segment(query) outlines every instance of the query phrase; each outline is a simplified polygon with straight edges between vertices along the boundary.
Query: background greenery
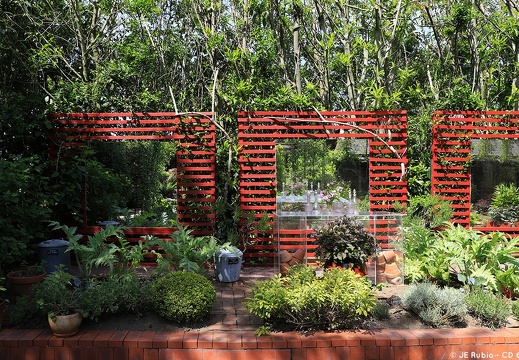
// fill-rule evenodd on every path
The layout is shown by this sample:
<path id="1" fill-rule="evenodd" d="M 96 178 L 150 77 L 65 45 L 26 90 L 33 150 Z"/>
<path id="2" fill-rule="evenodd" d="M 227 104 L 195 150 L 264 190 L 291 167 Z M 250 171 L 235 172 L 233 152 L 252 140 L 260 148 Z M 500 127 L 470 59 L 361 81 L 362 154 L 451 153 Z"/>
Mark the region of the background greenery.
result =
<path id="1" fill-rule="evenodd" d="M 218 135 L 218 192 L 219 235 L 235 227 L 238 179 L 235 175 L 237 163 L 232 163 L 231 174 L 227 173 L 227 150 L 237 151 L 235 114 L 237 110 L 313 109 L 343 110 L 406 109 L 409 113 L 410 195 L 428 193 L 430 147 L 431 139 L 430 122 L 432 109 L 517 109 L 519 105 L 519 12 L 514 1 L 466 0 L 426 2 L 369 0 L 365 1 L 345 0 L 249 0 L 245 1 L 193 0 L 55 0 L 49 1 L 7 0 L 0 3 L 0 218 L 3 231 L 0 237 L 0 267 L 7 268 L 47 236 L 45 220 L 77 220 L 79 200 L 77 188 L 87 166 L 97 175 L 97 181 L 126 196 L 130 204 L 150 202 L 165 194 L 166 184 L 157 180 L 159 172 L 140 171 L 133 176 L 115 171 L 114 167 L 92 163 L 103 151 L 78 156 L 74 163 L 47 163 L 47 112 L 173 111 L 216 111 L 218 121 L 230 136 Z M 170 164 L 169 150 L 156 148 L 150 144 L 137 144 L 118 149 L 127 161 L 158 153 L 153 162 L 137 164 L 165 171 Z M 132 194 L 123 191 L 129 182 L 150 185 Z M 99 212 L 100 205 L 92 202 L 91 209 Z M 95 192 L 96 181 L 92 181 L 90 191 Z M 149 173 L 152 179 L 138 177 Z"/>

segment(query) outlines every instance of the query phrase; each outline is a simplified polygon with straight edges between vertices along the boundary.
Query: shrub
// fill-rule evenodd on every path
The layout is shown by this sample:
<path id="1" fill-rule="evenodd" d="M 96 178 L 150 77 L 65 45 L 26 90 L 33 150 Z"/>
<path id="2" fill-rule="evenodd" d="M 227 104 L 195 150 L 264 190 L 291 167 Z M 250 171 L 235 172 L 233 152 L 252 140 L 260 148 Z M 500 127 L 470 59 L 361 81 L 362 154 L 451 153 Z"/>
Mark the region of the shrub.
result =
<path id="1" fill-rule="evenodd" d="M 402 296 L 402 303 L 405 308 L 419 316 L 424 323 L 434 327 L 451 326 L 463 322 L 467 314 L 467 309 L 464 303 L 464 294 L 459 290 L 452 288 L 442 288 L 430 283 L 420 283 L 415 285 L 411 285 L 407 291 Z"/>
<path id="2" fill-rule="evenodd" d="M 509 301 L 502 296 L 495 294 L 480 287 L 474 287 L 467 295 L 465 299 L 465 303 L 468 309 L 469 313 L 473 315 L 484 326 L 494 329 L 506 326 L 508 316 L 511 314 L 510 304 Z"/>
<path id="3" fill-rule="evenodd" d="M 442 200 L 438 197 L 433 195 L 423 195 L 421 196 L 416 196 L 411 198 L 409 202 L 408 212 L 408 217 L 405 218 L 406 223 L 418 221 L 425 227 L 430 229 L 434 229 L 442 226 L 452 218 L 452 209 L 449 202 Z"/>
<path id="4" fill-rule="evenodd" d="M 159 315 L 165 318 L 179 323 L 183 323 L 202 320 L 209 315 L 211 309 L 216 298 L 216 292 L 214 287 L 210 281 L 202 275 L 191 272 L 179 272 L 170 273 L 157 279 L 151 286 L 151 291 L 152 301 L 155 309 Z"/>
<path id="5" fill-rule="evenodd" d="M 366 231 L 363 224 L 348 216 L 345 216 L 341 218 L 326 224 L 314 234 L 317 247 L 315 251 L 315 255 L 331 263 L 335 263 L 342 266 L 344 264 L 353 264 L 353 266 L 361 267 L 376 251 L 376 244 L 373 235 Z"/>
<path id="6" fill-rule="evenodd" d="M 81 300 L 82 307 L 86 317 L 98 322 L 101 315 L 106 314 L 112 314 L 124 312 L 130 312 L 140 314 L 148 307 L 150 301 L 149 296 L 149 288 L 146 283 L 142 283 L 134 273 L 123 273 L 125 274 L 110 275 L 105 278 L 95 279 L 90 279 L 88 283 L 88 290 L 85 295 Z"/>
<path id="7" fill-rule="evenodd" d="M 514 223 L 519 221 L 519 188 L 514 184 L 505 184 L 503 183 L 496 186 L 493 193 L 491 203 L 489 210 L 489 214 L 492 220 L 498 224 L 506 222 Z"/>
<path id="8" fill-rule="evenodd" d="M 152 237 L 146 237 L 146 243 L 150 248 L 159 247 L 160 249 L 157 253 L 157 271 L 167 273 L 172 269 L 178 271 L 188 271 L 202 274 L 206 273 L 206 265 L 212 262 L 215 253 L 224 246 L 228 246 L 228 243 L 220 245 L 215 237 L 211 236 L 196 236 L 192 235 L 193 230 L 182 226 L 180 223 L 176 222 L 173 225 L 179 229 L 171 234 L 172 241 L 168 241 Z"/>
<path id="9" fill-rule="evenodd" d="M 28 258 L 35 255 L 36 245 L 39 241 L 45 240 L 47 233 L 44 222 L 50 218 L 50 212 L 48 205 L 50 196 L 48 192 L 48 178 L 44 175 L 48 169 L 47 165 L 36 156 L 26 157 L 14 156 L 7 160 L 3 159 L 0 162 L 0 173 L 2 177 L 0 184 L 0 202 L 2 214 L 0 220 L 0 267 L 4 271 L 24 258 Z"/>
<path id="10" fill-rule="evenodd" d="M 389 309 L 390 309 L 390 305 L 385 302 L 380 301 L 376 304 L 374 309 L 373 310 L 373 314 L 375 318 L 383 320 L 385 319 L 389 319 L 390 318 L 390 314 Z"/>
<path id="11" fill-rule="evenodd" d="M 513 315 L 515 318 L 515 319 L 519 320 L 519 301 L 517 300 L 512 302 L 511 310 Z"/>
<path id="12" fill-rule="evenodd" d="M 266 322 L 278 326 L 288 324 L 300 330 L 306 330 L 352 328 L 357 328 L 362 322 L 370 317 L 376 305 L 376 300 L 369 281 L 353 272 L 352 270 L 335 268 L 326 269 L 322 277 L 316 277 L 314 267 L 294 266 L 289 271 L 285 278 L 279 277 L 256 283 L 252 290 L 252 295 L 245 303 L 247 310 L 256 315 Z"/>

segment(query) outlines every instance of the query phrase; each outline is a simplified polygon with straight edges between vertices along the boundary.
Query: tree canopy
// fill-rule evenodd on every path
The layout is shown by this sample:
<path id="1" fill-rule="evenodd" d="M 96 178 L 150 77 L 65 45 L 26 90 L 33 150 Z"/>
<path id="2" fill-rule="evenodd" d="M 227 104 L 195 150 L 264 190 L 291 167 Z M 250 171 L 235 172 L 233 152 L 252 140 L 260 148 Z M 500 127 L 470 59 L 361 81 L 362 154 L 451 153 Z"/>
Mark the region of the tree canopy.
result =
<path id="1" fill-rule="evenodd" d="M 41 162 L 45 159 L 47 146 L 45 113 L 52 112 L 174 111 L 215 111 L 219 122 L 231 138 L 220 136 L 219 162 L 226 162 L 227 149 L 235 146 L 231 136 L 236 133 L 235 115 L 238 110 L 312 109 L 347 110 L 406 109 L 409 114 L 409 155 L 411 167 L 421 174 L 427 173 L 428 153 L 422 150 L 430 145 L 430 113 L 434 109 L 519 109 L 519 3 L 514 0 L 479 0 L 430 1 L 390 0 L 110 0 L 3 0 L 0 7 L 0 158 L 11 162 L 23 160 L 32 176 L 25 178 L 27 189 L 42 189 L 52 200 L 34 197 L 33 214 L 58 198 L 57 190 L 42 182 L 46 175 Z M 22 200 L 4 196 L 8 193 L 23 197 L 16 189 L 2 189 L 1 205 Z"/>

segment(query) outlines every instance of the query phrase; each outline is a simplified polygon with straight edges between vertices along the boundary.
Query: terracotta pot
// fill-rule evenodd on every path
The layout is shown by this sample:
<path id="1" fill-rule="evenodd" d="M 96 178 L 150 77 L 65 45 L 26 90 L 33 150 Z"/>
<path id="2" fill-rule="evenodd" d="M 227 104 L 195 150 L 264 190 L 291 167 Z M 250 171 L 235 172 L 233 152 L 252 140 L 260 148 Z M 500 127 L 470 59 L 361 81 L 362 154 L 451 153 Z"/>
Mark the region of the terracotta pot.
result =
<path id="1" fill-rule="evenodd" d="M 7 273 L 6 279 L 9 284 L 9 288 L 12 293 L 17 296 L 26 296 L 32 294 L 32 288 L 35 284 L 43 281 L 46 275 L 45 272 L 41 274 L 34 276 L 25 277 L 23 276 L 18 276 L 25 270 L 18 270 L 10 272 L 8 275 Z"/>
<path id="2" fill-rule="evenodd" d="M 384 273 L 389 282 L 391 282 L 389 281 L 398 277 L 401 277 L 401 272 L 396 263 L 389 263 L 391 264 L 386 264 L 385 272 Z"/>
<path id="3" fill-rule="evenodd" d="M 287 263 L 291 266 L 295 265 L 302 262 L 303 261 L 295 257 L 294 257 Z"/>
<path id="4" fill-rule="evenodd" d="M 48 319 L 49 324 L 55 336 L 62 337 L 69 337 L 75 335 L 79 330 L 82 320 L 82 315 L 79 313 L 73 313 L 75 314 L 63 315 L 57 315 L 55 322 L 50 316 Z"/>
<path id="5" fill-rule="evenodd" d="M 376 284 L 382 283 L 386 283 L 387 281 L 387 279 L 385 273 L 382 271 L 377 271 L 376 274 Z"/>
<path id="6" fill-rule="evenodd" d="M 383 254 L 378 254 L 376 258 L 376 262 L 377 266 L 383 266 L 381 267 L 385 266 L 386 262 L 386 260 Z"/>
<path id="7" fill-rule="evenodd" d="M 396 256 L 395 251 L 391 250 L 387 250 L 383 252 L 383 255 L 386 261 L 386 263 L 390 263 L 395 262 L 396 258 Z"/>
<path id="8" fill-rule="evenodd" d="M 297 259 L 301 262 L 303 261 L 305 253 L 303 249 L 299 249 L 293 254 L 293 258 Z"/>
<path id="9" fill-rule="evenodd" d="M 283 250 L 279 252 L 279 255 L 280 263 L 285 263 L 289 262 L 292 258 L 293 257 L 287 250 Z"/>

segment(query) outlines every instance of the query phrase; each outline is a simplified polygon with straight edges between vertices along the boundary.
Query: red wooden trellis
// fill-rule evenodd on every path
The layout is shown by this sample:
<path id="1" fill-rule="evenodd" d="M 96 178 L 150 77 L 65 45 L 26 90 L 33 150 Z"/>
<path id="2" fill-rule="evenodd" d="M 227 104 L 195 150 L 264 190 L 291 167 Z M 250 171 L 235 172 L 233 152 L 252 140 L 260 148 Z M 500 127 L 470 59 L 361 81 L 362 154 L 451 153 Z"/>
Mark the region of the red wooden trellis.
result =
<path id="1" fill-rule="evenodd" d="M 214 207 L 216 193 L 215 170 L 216 154 L 215 145 L 215 127 L 211 120 L 212 113 L 194 113 L 182 114 L 166 113 L 90 113 L 52 114 L 48 117 L 52 125 L 50 133 L 50 160 L 57 160 L 64 151 L 75 151 L 93 141 L 140 141 L 144 140 L 163 141 L 176 141 L 179 146 L 176 155 L 177 165 L 177 207 L 178 219 L 183 225 L 193 229 L 196 235 L 214 234 L 216 217 Z M 128 231 L 128 235 L 139 236 L 148 234 L 167 235 L 173 230 L 167 228 L 133 228 Z M 86 233 L 96 230 L 86 226 L 86 203 L 83 207 L 83 229 Z"/>
<path id="2" fill-rule="evenodd" d="M 369 140 L 369 180 L 370 210 L 375 211 L 385 211 L 392 210 L 396 201 L 403 204 L 407 203 L 407 179 L 406 175 L 407 163 L 407 111 L 339 111 L 318 113 L 314 112 L 266 111 L 240 112 L 238 116 L 238 127 L 240 178 L 240 209 L 243 215 L 241 226 L 245 225 L 246 218 L 251 214 L 258 220 L 264 213 L 272 219 L 276 208 L 276 174 L 275 141 L 280 139 L 295 138 L 365 138 Z M 277 244 L 275 244 L 273 231 L 264 233 L 251 231 L 245 241 L 249 242 L 245 256 L 250 258 L 269 257 L 273 260 L 276 256 Z M 301 233 L 280 234 L 287 237 L 292 241 L 305 235 Z M 382 231 L 379 236 L 384 236 Z"/>
<path id="3" fill-rule="evenodd" d="M 519 111 L 434 111 L 432 119 L 433 126 L 432 153 L 432 193 L 438 195 L 442 198 L 451 202 L 454 213 L 453 222 L 465 226 L 470 226 L 471 186 L 470 162 L 471 158 L 471 139 L 502 139 L 506 138 L 519 139 Z M 503 232 L 503 227 L 498 229 Z M 483 228 L 487 231 L 491 228 Z"/>

